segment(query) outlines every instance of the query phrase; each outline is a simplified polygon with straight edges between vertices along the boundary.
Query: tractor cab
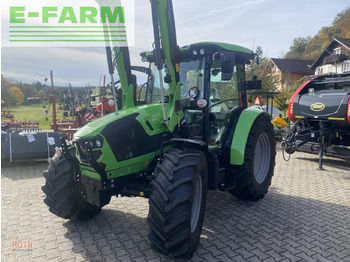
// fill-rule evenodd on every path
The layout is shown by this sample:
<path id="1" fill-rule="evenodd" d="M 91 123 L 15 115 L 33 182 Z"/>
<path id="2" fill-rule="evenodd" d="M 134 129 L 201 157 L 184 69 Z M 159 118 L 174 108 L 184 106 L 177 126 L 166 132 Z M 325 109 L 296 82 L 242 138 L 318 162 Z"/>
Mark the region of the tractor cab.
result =
<path id="1" fill-rule="evenodd" d="M 184 117 L 179 124 L 181 130 L 176 130 L 176 135 L 185 138 L 204 141 L 212 148 L 218 148 L 221 144 L 222 136 L 233 112 L 247 107 L 247 98 L 246 94 L 247 84 L 245 80 L 245 66 L 250 60 L 254 59 L 255 54 L 251 50 L 235 45 L 211 42 L 205 42 L 185 46 L 179 49 L 179 78 L 181 85 L 180 104 L 184 113 Z M 147 103 L 159 103 L 161 95 L 160 89 L 161 89 L 159 74 L 154 62 L 155 58 L 152 52 L 141 53 L 142 61 L 146 61 L 150 62 L 147 90 L 143 91 Z M 169 85 L 167 77 L 167 68 L 164 64 L 162 70 L 165 103 L 169 102 Z"/>

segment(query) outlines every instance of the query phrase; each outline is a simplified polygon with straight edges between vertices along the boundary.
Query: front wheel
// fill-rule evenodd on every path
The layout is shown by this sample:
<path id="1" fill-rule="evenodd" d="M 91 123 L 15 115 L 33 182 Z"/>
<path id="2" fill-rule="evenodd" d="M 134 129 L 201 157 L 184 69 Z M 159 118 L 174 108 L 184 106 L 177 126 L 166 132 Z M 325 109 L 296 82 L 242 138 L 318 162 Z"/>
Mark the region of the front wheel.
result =
<path id="1" fill-rule="evenodd" d="M 276 145 L 273 128 L 269 118 L 265 115 L 260 115 L 255 121 L 250 131 L 245 150 L 244 162 L 242 166 L 235 165 L 231 165 L 228 172 L 229 180 L 235 185 L 234 189 L 230 190 L 230 193 L 240 199 L 253 200 L 258 200 L 264 197 L 268 190 L 274 172 L 276 149 Z"/>
<path id="2" fill-rule="evenodd" d="M 92 217 L 100 211 L 100 207 L 97 207 L 85 201 L 82 197 L 80 188 L 78 183 L 74 181 L 74 173 L 75 171 L 69 162 L 65 159 L 61 148 L 56 148 L 56 154 L 49 160 L 49 166 L 47 170 L 42 173 L 46 181 L 42 189 L 46 196 L 44 202 L 49 206 L 49 211 L 58 216 L 66 219 L 75 220 L 85 220 Z M 75 155 L 75 149 L 72 145 L 69 149 L 71 155 Z"/>
<path id="3" fill-rule="evenodd" d="M 152 192 L 149 201 L 149 211 L 148 222 L 150 230 L 149 237 L 153 249 L 167 256 L 186 259 L 190 258 L 198 245 L 202 228 L 206 203 L 207 187 L 207 169 L 206 156 L 200 151 L 186 149 L 182 151 L 178 149 L 172 149 L 164 154 L 162 161 L 157 166 L 155 170 L 155 177 L 152 183 Z"/>

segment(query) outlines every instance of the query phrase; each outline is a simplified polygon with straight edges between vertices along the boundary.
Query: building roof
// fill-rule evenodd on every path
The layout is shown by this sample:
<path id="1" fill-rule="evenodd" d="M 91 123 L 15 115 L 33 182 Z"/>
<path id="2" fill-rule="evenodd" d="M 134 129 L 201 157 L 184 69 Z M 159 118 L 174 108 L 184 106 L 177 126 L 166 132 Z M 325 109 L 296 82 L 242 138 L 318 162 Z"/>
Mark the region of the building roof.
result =
<path id="1" fill-rule="evenodd" d="M 349 50 L 350 48 L 350 38 L 336 38 L 332 41 L 336 41 L 342 45 L 348 48 Z"/>
<path id="2" fill-rule="evenodd" d="M 307 75 L 313 74 L 313 72 L 309 70 L 310 66 L 313 62 L 313 60 L 309 60 L 291 59 L 271 58 L 271 60 L 282 73 L 299 73 Z"/>
<path id="3" fill-rule="evenodd" d="M 329 52 L 333 53 L 332 52 L 334 48 L 334 45 L 339 44 L 350 50 L 350 38 L 335 38 L 321 54 L 314 62 L 311 66 L 310 68 L 313 69 L 315 69 L 319 64 L 323 62 L 323 58 L 326 56 L 329 56 Z"/>

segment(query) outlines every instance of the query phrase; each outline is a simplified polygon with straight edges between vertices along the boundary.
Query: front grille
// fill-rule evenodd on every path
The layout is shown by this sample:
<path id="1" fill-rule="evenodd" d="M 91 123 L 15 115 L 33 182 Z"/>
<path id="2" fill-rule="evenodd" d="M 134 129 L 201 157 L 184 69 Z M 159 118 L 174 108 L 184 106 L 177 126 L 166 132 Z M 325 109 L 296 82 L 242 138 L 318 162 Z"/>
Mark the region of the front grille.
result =
<path id="1" fill-rule="evenodd" d="M 77 147 L 78 156 L 80 160 L 81 161 L 85 163 L 89 163 L 87 151 L 87 149 L 85 143 L 89 140 L 79 140 L 75 142 L 75 143 Z M 100 150 L 95 150 L 97 149 L 93 150 L 93 154 L 95 158 L 95 160 L 99 160 L 102 155 L 102 151 Z"/>

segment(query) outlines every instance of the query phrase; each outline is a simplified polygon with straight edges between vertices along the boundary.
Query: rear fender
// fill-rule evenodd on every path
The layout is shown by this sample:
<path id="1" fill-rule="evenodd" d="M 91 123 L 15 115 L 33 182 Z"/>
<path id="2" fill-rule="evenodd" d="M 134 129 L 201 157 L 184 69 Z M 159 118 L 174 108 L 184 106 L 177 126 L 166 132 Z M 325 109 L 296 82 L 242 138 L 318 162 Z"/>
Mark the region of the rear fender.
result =
<path id="1" fill-rule="evenodd" d="M 250 131 L 254 122 L 259 115 L 264 114 L 271 116 L 267 112 L 256 108 L 247 108 L 240 114 L 233 136 L 230 151 L 230 165 L 242 165 L 244 162 L 245 149 Z"/>

